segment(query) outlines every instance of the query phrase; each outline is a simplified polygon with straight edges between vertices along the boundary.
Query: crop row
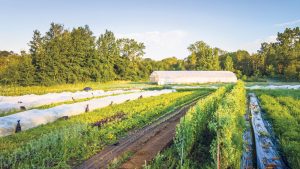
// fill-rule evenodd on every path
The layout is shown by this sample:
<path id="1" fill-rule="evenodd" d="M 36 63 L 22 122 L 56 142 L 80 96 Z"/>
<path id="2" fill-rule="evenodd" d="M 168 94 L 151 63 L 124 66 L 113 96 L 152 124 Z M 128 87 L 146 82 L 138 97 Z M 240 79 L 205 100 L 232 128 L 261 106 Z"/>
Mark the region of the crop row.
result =
<path id="1" fill-rule="evenodd" d="M 182 168 L 214 168 L 218 165 L 222 168 L 239 168 L 240 164 L 240 160 L 242 155 L 243 144 L 242 134 L 244 127 L 244 121 L 243 114 L 245 113 L 246 101 L 244 83 L 239 81 L 234 87 L 232 85 L 220 88 L 209 96 L 201 100 L 192 108 L 188 112 L 181 120 L 176 129 L 175 144 L 170 148 L 161 154 L 158 154 L 154 161 L 148 166 L 145 168 L 176 168 L 180 166 Z"/>
<path id="2" fill-rule="evenodd" d="M 146 98 L 135 101 L 130 101 L 119 105 L 115 105 L 100 109 L 73 117 L 67 120 L 60 120 L 53 123 L 42 126 L 17 134 L 2 138 L 0 138 L 0 168 L 46 168 L 50 167 L 65 168 L 69 168 L 76 165 L 81 161 L 90 157 L 97 152 L 102 149 L 105 145 L 114 143 L 119 138 L 123 136 L 130 130 L 141 127 L 149 123 L 156 118 L 175 109 L 188 101 L 200 96 L 209 92 L 208 90 L 202 90 L 193 92 L 180 92 L 162 95 L 157 97 Z M 91 124 L 95 124 L 104 119 L 114 119 L 109 117 L 115 116 L 121 113 L 123 118 L 108 122 L 99 127 L 92 127 Z"/>
<path id="3" fill-rule="evenodd" d="M 300 100 L 297 100 L 291 97 L 277 97 L 277 99 L 280 103 L 282 105 L 288 108 L 290 114 L 297 120 L 298 124 L 300 124 Z"/>
<path id="4" fill-rule="evenodd" d="M 73 92 L 54 93 L 50 93 L 43 95 L 36 95 L 30 94 L 32 95 L 14 96 L 0 96 L 0 114 L 2 113 L 6 113 L 16 111 L 20 111 L 28 109 L 32 109 L 32 108 L 56 103 L 70 101 L 74 101 L 87 98 L 92 98 L 111 95 L 118 94 L 123 94 L 131 92 L 137 92 L 140 90 L 117 90 L 109 91 L 95 90 L 93 91 L 79 91 L 72 93 Z"/>
<path id="5" fill-rule="evenodd" d="M 257 89 L 253 90 L 249 90 L 254 93 L 259 97 L 261 95 L 265 95 L 263 94 L 269 95 L 275 97 L 291 97 L 295 99 L 299 99 L 300 97 L 300 90 L 290 89 Z"/>
<path id="6" fill-rule="evenodd" d="M 299 112 L 299 101 L 295 100 L 291 98 L 283 98 L 279 97 L 278 100 L 274 97 L 267 95 L 261 95 L 260 98 L 262 107 L 266 114 L 267 120 L 268 118 L 271 123 L 277 138 L 279 141 L 285 157 L 286 157 L 289 164 L 291 168 L 298 168 L 300 165 L 300 135 Z"/>
<path id="7" fill-rule="evenodd" d="M 3 117 L 0 117 L 0 136 L 4 136 L 14 134 L 16 127 L 16 122 L 21 121 L 22 125 L 22 130 L 27 130 L 31 128 L 34 128 L 40 125 L 50 123 L 56 120 L 65 116 L 73 116 L 104 107 L 109 106 L 113 104 L 119 104 L 131 100 L 139 99 L 141 97 L 145 97 L 156 96 L 168 93 L 174 92 L 174 90 L 170 90 L 166 89 L 167 90 L 144 91 L 118 95 L 114 96 L 109 96 L 102 98 L 97 98 L 87 101 L 70 104 L 66 104 L 43 110 L 34 109 Z"/>

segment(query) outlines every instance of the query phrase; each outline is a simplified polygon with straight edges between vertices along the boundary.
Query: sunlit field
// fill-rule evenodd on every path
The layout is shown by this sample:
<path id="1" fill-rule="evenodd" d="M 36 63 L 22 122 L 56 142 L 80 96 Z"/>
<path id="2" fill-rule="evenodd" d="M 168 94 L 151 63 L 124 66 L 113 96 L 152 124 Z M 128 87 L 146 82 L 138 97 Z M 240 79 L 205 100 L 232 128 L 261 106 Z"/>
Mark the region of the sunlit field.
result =
<path id="1" fill-rule="evenodd" d="M 300 169 L 300 1 L 238 1 L 160 0 L 142 1 L 138 0 L 122 1 L 63 1 L 59 0 L 43 1 L 0 0 L 0 18 L 1 22 L 0 35 L 0 169 L 252 169 Z"/>

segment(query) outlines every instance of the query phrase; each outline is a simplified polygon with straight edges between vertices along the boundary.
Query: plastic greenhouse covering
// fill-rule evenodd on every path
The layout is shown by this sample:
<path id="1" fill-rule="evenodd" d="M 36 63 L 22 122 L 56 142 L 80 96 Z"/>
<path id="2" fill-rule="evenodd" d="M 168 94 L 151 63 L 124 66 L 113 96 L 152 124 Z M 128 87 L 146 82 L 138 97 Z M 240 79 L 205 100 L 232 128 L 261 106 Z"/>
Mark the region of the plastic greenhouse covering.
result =
<path id="1" fill-rule="evenodd" d="M 54 121 L 61 117 L 66 116 L 72 116 L 84 113 L 88 104 L 90 111 L 108 106 L 112 103 L 117 104 L 122 103 L 128 100 L 132 100 L 137 99 L 141 96 L 144 97 L 157 96 L 163 94 L 174 92 L 176 90 L 166 89 L 164 90 L 144 91 L 126 94 L 122 94 L 114 96 L 109 96 L 102 98 L 94 99 L 87 101 L 70 104 L 65 104 L 57 106 L 52 108 L 40 110 L 34 109 L 18 113 L 10 115 L 4 117 L 0 117 L 0 136 L 4 136 L 9 135 L 15 132 L 16 124 L 19 119 L 22 127 L 22 130 L 26 130 L 40 125 L 49 123 Z"/>
<path id="2" fill-rule="evenodd" d="M 110 91 L 96 90 L 94 91 L 87 91 L 89 92 L 84 91 L 70 92 L 54 93 L 50 93 L 42 95 L 38 95 L 30 94 L 32 95 L 14 96 L 0 96 L 0 114 L 13 111 L 17 111 L 21 110 L 21 106 L 26 107 L 24 108 L 28 109 L 44 105 L 61 102 L 70 101 L 80 99 L 97 97 L 102 96 L 106 96 L 115 94 L 119 94 L 127 92 L 136 92 L 140 90 L 118 90 Z"/>
<path id="3" fill-rule="evenodd" d="M 227 71 L 154 71 L 150 76 L 150 81 L 153 82 L 157 83 L 161 85 L 166 84 L 177 84 L 198 83 L 213 83 L 218 82 L 229 83 L 233 82 L 233 83 L 237 82 L 237 78 L 235 74 L 233 72 Z"/>

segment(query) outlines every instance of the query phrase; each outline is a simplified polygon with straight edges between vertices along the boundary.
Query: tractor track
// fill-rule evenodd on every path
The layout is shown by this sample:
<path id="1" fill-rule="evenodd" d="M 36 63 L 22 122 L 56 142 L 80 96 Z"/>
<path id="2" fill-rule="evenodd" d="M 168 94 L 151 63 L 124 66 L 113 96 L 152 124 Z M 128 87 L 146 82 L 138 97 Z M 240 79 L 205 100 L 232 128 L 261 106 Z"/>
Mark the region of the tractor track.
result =
<path id="1" fill-rule="evenodd" d="M 180 119 L 189 109 L 191 107 L 196 104 L 199 99 L 211 94 L 209 93 L 200 96 L 196 98 L 172 112 L 164 115 L 160 117 L 150 124 L 136 131 L 129 134 L 125 137 L 120 139 L 117 144 L 108 146 L 98 153 L 75 168 L 78 169 L 91 169 L 106 168 L 113 159 L 121 155 L 125 152 L 130 151 L 135 153 L 131 159 L 128 160 L 132 162 L 128 165 L 124 164 L 121 168 L 140 168 L 146 161 L 150 160 L 160 151 L 168 145 L 173 139 L 175 132 L 176 125 L 180 120 Z M 142 149 L 142 148 L 147 148 L 151 149 L 150 157 L 148 153 L 146 157 L 144 153 L 137 152 Z M 140 159 L 135 157 L 140 155 Z"/>

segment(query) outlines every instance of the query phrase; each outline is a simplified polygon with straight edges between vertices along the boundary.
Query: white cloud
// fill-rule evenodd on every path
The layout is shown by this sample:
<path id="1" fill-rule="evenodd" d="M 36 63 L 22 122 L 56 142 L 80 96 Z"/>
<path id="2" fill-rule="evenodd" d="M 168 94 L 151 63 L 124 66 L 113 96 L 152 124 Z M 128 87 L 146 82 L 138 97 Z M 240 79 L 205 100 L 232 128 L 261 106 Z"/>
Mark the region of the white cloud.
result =
<path id="1" fill-rule="evenodd" d="M 282 27 L 294 25 L 298 23 L 300 23 L 300 19 L 296 20 L 295 20 L 283 23 L 275 24 L 275 26 L 280 27 Z"/>
<path id="2" fill-rule="evenodd" d="M 171 30 L 173 31 L 159 32 L 161 31 L 143 32 L 137 33 L 121 34 L 117 34 L 115 35 L 119 38 L 132 38 L 136 40 L 145 44 L 146 48 L 145 52 L 146 52 L 145 56 L 143 57 L 149 57 L 153 59 L 158 60 L 168 57 L 173 56 L 175 56 L 179 58 L 183 58 L 187 57 L 188 53 L 187 48 L 187 37 L 188 33 L 184 31 L 180 30 Z"/>
<path id="3" fill-rule="evenodd" d="M 269 43 L 272 42 L 276 42 L 277 35 L 276 37 L 276 35 L 273 35 L 269 36 L 265 38 L 261 39 L 257 39 L 254 41 L 241 46 L 240 49 L 244 49 L 248 51 L 250 53 L 254 53 L 258 51 L 256 50 L 259 50 L 261 46 L 261 43 L 265 42 Z"/>

